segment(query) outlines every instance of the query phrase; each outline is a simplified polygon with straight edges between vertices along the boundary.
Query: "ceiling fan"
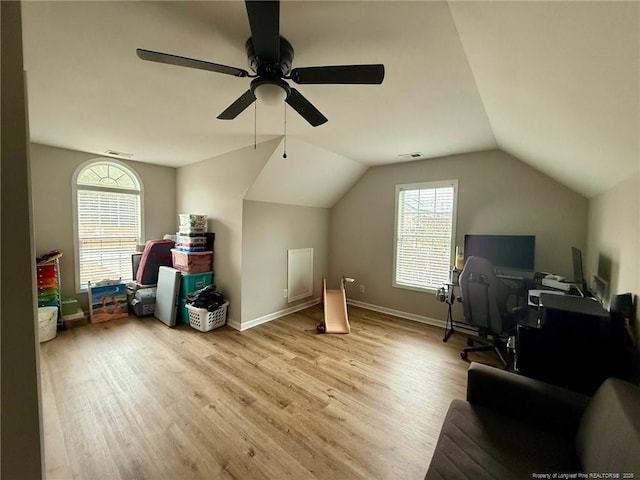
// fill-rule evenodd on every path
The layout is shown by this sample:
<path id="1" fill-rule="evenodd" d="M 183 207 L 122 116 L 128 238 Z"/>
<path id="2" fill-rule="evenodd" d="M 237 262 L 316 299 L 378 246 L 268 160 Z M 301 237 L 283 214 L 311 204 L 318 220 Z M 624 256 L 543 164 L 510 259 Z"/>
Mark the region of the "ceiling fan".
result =
<path id="1" fill-rule="evenodd" d="M 205 70 L 240 77 L 254 78 L 250 84 L 250 88 L 221 113 L 217 119 L 232 120 L 259 98 L 267 103 L 276 103 L 283 100 L 314 127 L 327 122 L 327 118 L 296 89 L 289 86 L 286 80 L 290 80 L 297 84 L 381 84 L 384 78 L 384 64 L 356 65 L 322 66 L 292 68 L 294 49 L 286 39 L 280 36 L 279 19 L 280 1 L 255 1 L 247 0 L 245 3 L 250 25 L 251 36 L 245 43 L 250 69 L 256 74 L 251 74 L 243 69 L 175 55 L 137 48 L 136 52 L 141 59 L 156 62 Z"/>

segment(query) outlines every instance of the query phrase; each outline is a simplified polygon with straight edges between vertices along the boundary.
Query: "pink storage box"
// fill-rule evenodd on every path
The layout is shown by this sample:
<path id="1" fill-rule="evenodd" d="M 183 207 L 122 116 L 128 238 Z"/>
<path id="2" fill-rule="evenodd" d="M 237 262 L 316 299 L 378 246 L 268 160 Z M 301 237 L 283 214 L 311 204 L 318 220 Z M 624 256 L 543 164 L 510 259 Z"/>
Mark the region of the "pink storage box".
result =
<path id="1" fill-rule="evenodd" d="M 213 268 L 213 251 L 195 252 L 184 252 L 176 249 L 172 249 L 173 268 L 186 273 L 203 273 L 211 271 Z"/>

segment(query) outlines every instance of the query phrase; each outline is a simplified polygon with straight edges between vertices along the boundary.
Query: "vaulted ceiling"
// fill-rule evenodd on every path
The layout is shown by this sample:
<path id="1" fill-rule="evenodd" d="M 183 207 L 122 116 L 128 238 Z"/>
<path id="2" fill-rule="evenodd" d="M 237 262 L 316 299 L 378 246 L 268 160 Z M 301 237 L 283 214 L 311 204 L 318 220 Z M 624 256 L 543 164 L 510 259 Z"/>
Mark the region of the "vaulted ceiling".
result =
<path id="1" fill-rule="evenodd" d="M 640 2 L 512 2 L 286 1 L 281 4 L 280 30 L 295 48 L 294 66 L 383 63 L 387 71 L 383 85 L 302 85 L 297 87 L 330 121 L 314 129 L 289 108 L 286 117 L 286 136 L 308 144 L 315 156 L 321 149 L 367 166 L 406 161 L 400 154 L 421 152 L 423 158 L 500 148 L 588 197 L 605 190 L 638 171 L 640 155 Z M 109 149 L 133 154 L 134 160 L 178 167 L 284 134 L 284 108 L 256 106 L 229 122 L 215 117 L 248 88 L 249 79 L 142 61 L 134 53 L 140 47 L 247 69 L 244 45 L 250 33 L 244 2 L 23 2 L 24 63 L 27 74 L 31 141 L 103 155 Z"/>

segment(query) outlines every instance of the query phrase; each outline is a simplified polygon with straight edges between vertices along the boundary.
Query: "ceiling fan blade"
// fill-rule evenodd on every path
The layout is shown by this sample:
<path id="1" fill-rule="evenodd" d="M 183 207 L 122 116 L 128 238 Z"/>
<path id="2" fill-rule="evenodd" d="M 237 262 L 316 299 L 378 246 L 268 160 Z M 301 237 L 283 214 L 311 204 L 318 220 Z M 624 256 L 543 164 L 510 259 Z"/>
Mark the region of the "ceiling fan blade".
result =
<path id="1" fill-rule="evenodd" d="M 249 20 L 255 54 L 262 62 L 277 62 L 279 59 L 280 38 L 279 27 L 279 18 L 280 2 L 276 1 L 246 0 L 246 9 Z"/>
<path id="2" fill-rule="evenodd" d="M 290 93 L 286 100 L 287 103 L 314 127 L 321 125 L 328 121 L 326 117 L 302 95 L 299 91 L 294 88 L 290 88 Z"/>
<path id="3" fill-rule="evenodd" d="M 217 119 L 230 120 L 234 119 L 248 107 L 255 102 L 256 98 L 251 90 L 248 90 L 236 100 L 219 115 L 218 114 Z"/>
<path id="4" fill-rule="evenodd" d="M 204 70 L 241 77 L 245 77 L 249 75 L 247 71 L 239 68 L 203 61 L 175 55 L 147 50 L 138 48 L 136 52 L 139 57 L 144 60 L 167 64 L 199 69 Z"/>
<path id="5" fill-rule="evenodd" d="M 380 64 L 373 64 L 371 65 L 357 65 L 327 66 L 294 68 L 290 76 L 293 81 L 298 84 L 382 84 L 385 72 L 384 65 Z"/>

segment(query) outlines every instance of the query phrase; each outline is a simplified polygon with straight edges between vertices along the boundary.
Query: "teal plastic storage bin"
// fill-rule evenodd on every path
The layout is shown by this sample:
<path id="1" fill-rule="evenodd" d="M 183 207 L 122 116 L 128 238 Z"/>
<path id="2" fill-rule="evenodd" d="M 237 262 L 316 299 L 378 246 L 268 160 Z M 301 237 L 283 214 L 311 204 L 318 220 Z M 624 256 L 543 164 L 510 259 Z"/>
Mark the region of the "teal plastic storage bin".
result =
<path id="1" fill-rule="evenodd" d="M 186 298 L 188 294 L 203 288 L 212 283 L 213 279 L 214 271 L 209 272 L 190 274 L 183 273 L 182 275 L 180 287 L 180 298 Z"/>

